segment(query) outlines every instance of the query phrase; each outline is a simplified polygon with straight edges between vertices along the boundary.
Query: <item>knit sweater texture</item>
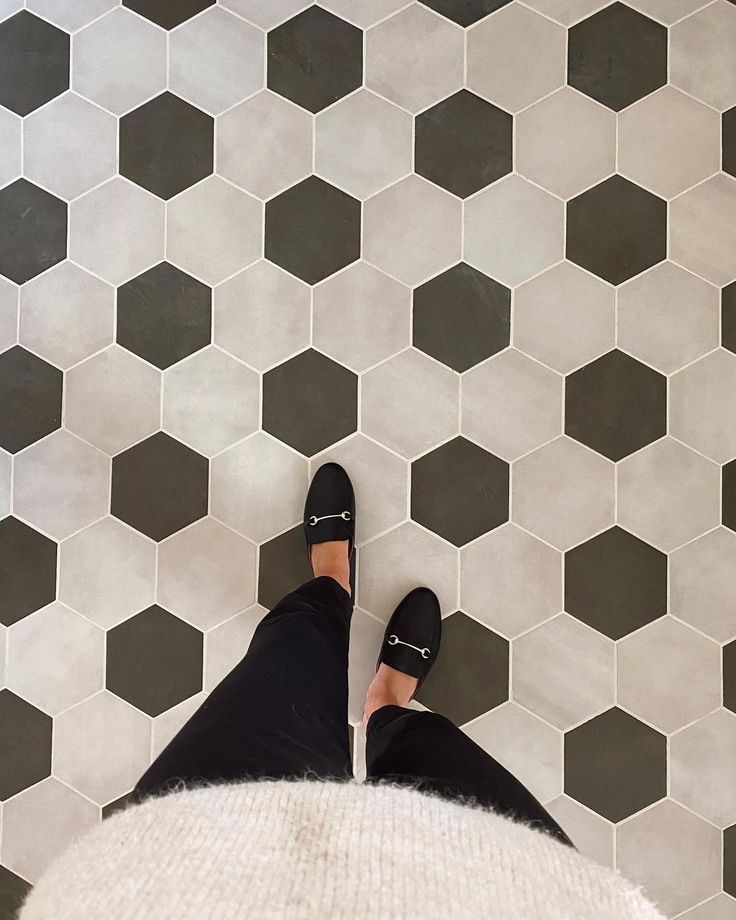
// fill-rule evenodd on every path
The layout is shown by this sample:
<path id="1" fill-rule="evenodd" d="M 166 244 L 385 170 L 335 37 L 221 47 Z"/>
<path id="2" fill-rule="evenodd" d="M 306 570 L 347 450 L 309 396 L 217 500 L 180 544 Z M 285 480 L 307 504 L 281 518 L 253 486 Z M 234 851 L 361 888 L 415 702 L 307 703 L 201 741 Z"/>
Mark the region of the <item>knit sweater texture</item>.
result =
<path id="1" fill-rule="evenodd" d="M 639 890 L 610 869 L 601 867 L 545 834 L 492 812 L 395 786 L 329 782 L 265 781 L 208 786 L 171 793 L 115 814 L 71 846 L 53 862 L 28 897 L 18 920 L 228 920 L 235 918 L 314 920 L 413 920 L 417 918 L 493 918 L 497 920 L 663 920 L 663 916 Z"/>

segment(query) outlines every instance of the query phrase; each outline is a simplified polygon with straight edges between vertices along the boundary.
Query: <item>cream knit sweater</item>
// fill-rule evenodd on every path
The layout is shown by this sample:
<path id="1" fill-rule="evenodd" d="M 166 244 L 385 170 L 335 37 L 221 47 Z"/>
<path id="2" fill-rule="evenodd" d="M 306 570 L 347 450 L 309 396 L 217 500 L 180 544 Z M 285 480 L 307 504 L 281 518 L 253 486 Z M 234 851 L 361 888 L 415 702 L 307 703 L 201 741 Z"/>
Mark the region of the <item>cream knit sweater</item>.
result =
<path id="1" fill-rule="evenodd" d="M 352 783 L 265 781 L 214 786 L 170 794 L 116 814 L 73 845 L 53 863 L 30 894 L 18 920 L 272 920 L 407 920 L 435 918 L 491 918 L 495 920 L 662 920 L 662 915 L 640 892 L 614 872 L 597 865 L 544 834 L 498 815 L 403 788 Z"/>

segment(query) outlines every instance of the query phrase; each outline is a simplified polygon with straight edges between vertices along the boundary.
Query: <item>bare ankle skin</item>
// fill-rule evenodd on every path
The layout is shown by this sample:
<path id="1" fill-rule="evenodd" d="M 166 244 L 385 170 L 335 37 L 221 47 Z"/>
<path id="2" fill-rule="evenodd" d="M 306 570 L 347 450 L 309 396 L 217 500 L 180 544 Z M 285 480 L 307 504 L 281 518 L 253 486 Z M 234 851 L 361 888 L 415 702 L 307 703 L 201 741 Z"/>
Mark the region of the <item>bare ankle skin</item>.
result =
<path id="1" fill-rule="evenodd" d="M 366 727 L 370 718 L 377 709 L 387 705 L 405 706 L 411 699 L 418 685 L 418 679 L 403 673 L 382 663 L 368 689 L 363 714 L 363 723 Z"/>
<path id="2" fill-rule="evenodd" d="M 311 548 L 311 563 L 315 577 L 330 576 L 336 581 L 351 595 L 350 580 L 350 571 L 348 553 L 349 540 L 342 541 L 331 541 L 315 544 Z"/>

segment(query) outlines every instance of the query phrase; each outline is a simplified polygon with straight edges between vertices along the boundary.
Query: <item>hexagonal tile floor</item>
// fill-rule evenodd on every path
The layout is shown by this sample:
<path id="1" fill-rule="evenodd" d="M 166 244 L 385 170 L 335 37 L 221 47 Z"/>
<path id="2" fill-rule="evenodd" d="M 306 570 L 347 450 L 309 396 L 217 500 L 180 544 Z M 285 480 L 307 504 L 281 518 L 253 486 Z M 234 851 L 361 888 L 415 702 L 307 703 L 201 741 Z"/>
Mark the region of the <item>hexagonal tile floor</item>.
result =
<path id="1" fill-rule="evenodd" d="M 161 0 L 0 1 L 0 739 L 0 920 L 6 920 L 60 847 L 124 803 L 138 775 L 243 653 L 263 612 L 308 574 L 299 523 L 308 475 L 326 459 L 345 463 L 355 479 L 359 508 L 357 593 L 350 667 L 351 713 L 360 760 L 360 705 L 386 617 L 406 590 L 425 581 L 438 591 L 446 620 L 443 656 L 415 704 L 444 712 L 524 780 L 591 858 L 616 866 L 642 885 L 670 918 L 736 918 L 736 92 L 734 0 Z"/>

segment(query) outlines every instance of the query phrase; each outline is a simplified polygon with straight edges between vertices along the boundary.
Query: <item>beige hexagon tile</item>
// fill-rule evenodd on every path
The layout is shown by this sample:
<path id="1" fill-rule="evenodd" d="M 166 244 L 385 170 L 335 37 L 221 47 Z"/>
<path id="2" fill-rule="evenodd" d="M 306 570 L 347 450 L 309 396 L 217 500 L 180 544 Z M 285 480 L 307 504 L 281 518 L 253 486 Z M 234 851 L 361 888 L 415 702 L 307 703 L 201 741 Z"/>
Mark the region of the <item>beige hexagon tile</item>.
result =
<path id="1" fill-rule="evenodd" d="M 307 347 L 310 340 L 310 287 L 269 262 L 260 261 L 214 289 L 214 342 L 257 370 L 264 370 L 282 361 Z"/>
<path id="2" fill-rule="evenodd" d="M 0 0 L 0 18 L 4 19 L 21 9 L 24 5 L 24 0 Z"/>
<path id="3" fill-rule="evenodd" d="M 736 900 L 723 893 L 707 900 L 697 907 L 690 910 L 680 916 L 679 920 L 736 920 Z"/>
<path id="4" fill-rule="evenodd" d="M 726 827 L 736 822 L 736 785 L 723 779 L 736 775 L 736 715 L 724 709 L 720 709 L 677 733 L 670 740 L 670 796 L 720 827 Z"/>
<path id="5" fill-rule="evenodd" d="M 73 93 L 65 93 L 31 114 L 24 121 L 23 150 L 24 176 L 62 198 L 70 200 L 114 176 L 117 171 L 117 121 L 112 115 Z M 80 138 L 83 138 L 83 155 L 80 155 Z"/>
<path id="6" fill-rule="evenodd" d="M 468 30 L 467 47 L 467 82 L 468 88 L 510 112 L 515 113 L 564 85 L 566 76 L 566 37 L 565 30 L 547 18 L 521 5 L 513 4 L 503 7 Z"/>
<path id="7" fill-rule="evenodd" d="M 412 172 L 413 150 L 413 125 L 411 116 L 403 110 L 370 92 L 361 89 L 318 115 L 315 126 L 315 172 L 330 182 L 359 198 L 366 198 Z"/>
<path id="8" fill-rule="evenodd" d="M 362 260 L 352 264 L 344 271 L 332 276 L 314 289 L 313 324 L 313 345 L 318 349 L 354 371 L 359 372 L 403 350 L 411 343 L 411 290 Z"/>
<path id="9" fill-rule="evenodd" d="M 615 674 L 614 643 L 610 640 L 564 613 L 513 640 L 512 646 L 512 699 L 563 731 L 609 708 L 614 702 Z"/>
<path id="10" fill-rule="evenodd" d="M 211 465 L 210 511 L 213 516 L 255 542 L 265 541 L 301 520 L 307 485 L 307 463 L 305 459 L 276 440 L 262 433 L 258 433 L 214 458 Z"/>
<path id="11" fill-rule="evenodd" d="M 251 196 L 237 189 L 217 176 L 212 176 L 169 201 L 167 207 L 167 259 L 209 285 L 218 284 L 261 257 L 263 247 L 262 204 Z"/>
<path id="12" fill-rule="evenodd" d="M 101 627 L 110 628 L 154 603 L 155 590 L 156 546 L 151 540 L 112 517 L 106 517 L 64 541 L 60 545 L 59 568 L 59 599 Z"/>
<path id="13" fill-rule="evenodd" d="M 204 674 L 204 689 L 209 692 L 236 666 L 246 653 L 258 625 L 267 612 L 261 605 L 254 604 L 217 626 L 207 631 L 205 635 Z"/>
<path id="14" fill-rule="evenodd" d="M 462 403 L 461 432 L 504 460 L 511 461 L 562 434 L 563 377 L 510 347 L 462 376 Z"/>
<path id="15" fill-rule="evenodd" d="M 666 25 L 670 25 L 707 5 L 711 0 L 629 0 L 628 5 L 637 10 Z"/>
<path id="16" fill-rule="evenodd" d="M 114 288 L 75 265 L 65 260 L 20 288 L 20 343 L 64 370 L 111 344 L 114 337 L 114 325 L 115 293 Z M 74 335 L 68 335 L 70 329 L 74 329 Z"/>
<path id="17" fill-rule="evenodd" d="M 151 757 L 156 758 L 198 709 L 206 699 L 208 694 L 204 692 L 199 692 L 157 716 L 152 721 Z"/>
<path id="18" fill-rule="evenodd" d="M 3 451 L 0 451 L 0 518 L 4 517 L 10 512 L 11 496 L 12 462 L 11 456 Z"/>
<path id="19" fill-rule="evenodd" d="M 38 881 L 49 864 L 75 840 L 89 831 L 99 823 L 100 812 L 97 806 L 56 779 L 49 778 L 20 793 L 4 803 L 3 812 L 3 865 L 32 883 Z"/>
<path id="20" fill-rule="evenodd" d="M 724 527 L 717 528 L 680 548 L 670 555 L 670 608 L 672 614 L 719 642 L 727 642 L 736 636 L 736 581 L 733 576 L 734 564 L 736 557 L 736 533 Z"/>
<path id="21" fill-rule="evenodd" d="M 313 118 L 309 113 L 277 94 L 265 90 L 256 94 L 216 119 L 216 169 L 219 174 L 259 198 L 266 199 L 303 179 L 311 172 L 313 150 Z M 242 139 L 258 135 L 258 144 L 244 143 Z"/>
<path id="22" fill-rule="evenodd" d="M 668 436 L 627 457 L 618 464 L 617 495 L 617 523 L 654 546 L 668 552 L 713 528 L 720 522 L 720 475 L 718 466 Z"/>
<path id="23" fill-rule="evenodd" d="M 564 253 L 564 203 L 517 175 L 510 175 L 488 187 L 466 203 L 464 223 L 464 258 L 471 264 L 507 286 L 516 286 L 562 260 Z"/>
<path id="24" fill-rule="evenodd" d="M 73 32 L 81 28 L 113 8 L 117 5 L 116 0 L 28 0 L 25 7 L 43 17 L 66 31 Z"/>
<path id="25" fill-rule="evenodd" d="M 4 350 L 16 343 L 18 327 L 18 312 L 19 288 L 6 279 L 0 277 L 0 349 Z"/>
<path id="26" fill-rule="evenodd" d="M 89 698 L 58 716 L 54 723 L 52 766 L 54 776 L 100 805 L 109 803 L 130 791 L 150 763 L 151 719 L 127 703 L 105 690 Z M 84 757 L 79 756 L 80 751 L 86 752 Z"/>
<path id="27" fill-rule="evenodd" d="M 365 85 L 369 89 L 415 114 L 457 91 L 463 85 L 464 51 L 465 44 L 463 30 L 455 24 L 418 4 L 413 4 L 367 31 L 365 41 Z"/>
<path id="28" fill-rule="evenodd" d="M 407 5 L 405 0 L 373 0 L 368 5 L 362 0 L 325 0 L 321 5 L 326 9 L 361 28 L 367 28 Z"/>
<path id="29" fill-rule="evenodd" d="M 258 430 L 260 414 L 260 381 L 256 373 L 216 347 L 210 347 L 198 352 L 164 372 L 162 428 L 206 456 L 211 456 Z"/>
<path id="30" fill-rule="evenodd" d="M 14 457 L 14 510 L 17 515 L 57 539 L 62 539 L 103 517 L 109 509 L 110 493 L 110 459 L 97 449 L 86 444 L 65 430 L 58 430 L 46 438 L 37 442 Z"/>
<path id="31" fill-rule="evenodd" d="M 254 603 L 256 579 L 256 550 L 255 545 L 207 516 L 160 543 L 158 551 L 158 582 L 157 601 L 161 606 L 203 630 L 213 627 Z"/>
<path id="32" fill-rule="evenodd" d="M 613 347 L 615 334 L 615 289 L 565 260 L 514 290 L 513 344 L 516 348 L 561 373 L 567 373 L 593 360 Z"/>
<path id="33" fill-rule="evenodd" d="M 331 461 L 338 462 L 348 471 L 356 493 L 356 501 L 359 511 L 356 522 L 357 530 L 356 538 L 359 545 L 405 520 L 408 516 L 409 466 L 408 462 L 362 435 L 358 434 L 327 449 L 310 460 L 310 471 L 312 475 L 324 463 Z"/>
<path id="34" fill-rule="evenodd" d="M 620 287 L 617 293 L 617 343 L 619 347 L 665 373 L 671 373 L 715 348 L 719 343 L 720 309 L 718 289 L 671 262 L 662 262 Z"/>
<path id="35" fill-rule="evenodd" d="M 311 4 L 308 0 L 222 0 L 222 6 L 241 16 L 250 22 L 264 29 L 269 29 L 292 17 Z"/>
<path id="36" fill-rule="evenodd" d="M 490 532 L 461 550 L 461 608 L 497 632 L 509 638 L 513 638 L 559 613 L 562 608 L 562 554 L 511 523 Z"/>
<path id="37" fill-rule="evenodd" d="M 736 179 L 719 173 L 670 202 L 670 259 L 718 286 L 728 284 L 736 275 Z"/>
<path id="38" fill-rule="evenodd" d="M 469 736 L 524 784 L 538 800 L 544 803 L 561 794 L 563 790 L 563 736 L 561 732 L 510 701 L 495 709 L 466 726 L 464 730 Z"/>
<path id="39" fill-rule="evenodd" d="M 351 624 L 348 674 L 349 690 L 348 718 L 351 723 L 356 724 L 361 722 L 367 689 L 376 673 L 376 661 L 383 642 L 385 625 L 359 608 L 354 608 Z"/>
<path id="40" fill-rule="evenodd" d="M 263 32 L 218 6 L 212 6 L 201 15 L 191 19 L 169 34 L 169 89 L 199 108 L 216 115 L 263 87 L 264 78 L 265 37 Z"/>
<path id="41" fill-rule="evenodd" d="M 601 4 L 601 0 L 526 0 L 526 5 L 530 8 L 549 17 L 564 26 L 569 26 L 599 10 L 606 3 Z"/>
<path id="42" fill-rule="evenodd" d="M 517 461 L 512 467 L 512 520 L 529 531 L 565 551 L 612 524 L 614 520 L 614 464 L 564 435 Z"/>
<path id="43" fill-rule="evenodd" d="M 405 284 L 416 285 L 459 261 L 461 252 L 462 203 L 448 193 L 416 175 L 413 174 L 366 201 L 363 208 L 363 258 L 372 264 Z"/>
<path id="44" fill-rule="evenodd" d="M 64 418 L 66 427 L 73 433 L 109 455 L 117 454 L 158 430 L 160 424 L 161 372 L 122 347 L 114 345 L 81 362 L 66 374 Z"/>
<path id="45" fill-rule="evenodd" d="M 563 794 L 546 803 L 545 807 L 552 816 L 565 830 L 580 853 L 603 866 L 612 867 L 614 863 L 614 828 L 611 823 L 568 796 Z"/>
<path id="46" fill-rule="evenodd" d="M 69 255 L 72 260 L 112 284 L 119 286 L 162 260 L 164 255 L 164 202 L 133 183 L 118 177 L 96 188 L 74 201 L 69 208 Z"/>
<path id="47" fill-rule="evenodd" d="M 671 198 L 718 171 L 720 167 L 720 119 L 715 111 L 670 86 L 665 86 L 621 112 L 618 119 L 618 172 L 661 197 Z"/>
<path id="48" fill-rule="evenodd" d="M 366 733 L 362 721 L 353 725 L 352 732 L 353 773 L 356 781 L 360 783 L 365 781 L 366 777 L 365 751 L 366 745 Z M 417 708 L 421 705 L 412 700 L 407 708 Z"/>
<path id="49" fill-rule="evenodd" d="M 673 375 L 669 384 L 669 433 L 719 463 L 724 463 L 736 457 L 736 356 L 733 352 L 720 348 Z"/>
<path id="50" fill-rule="evenodd" d="M 440 538 L 409 521 L 368 543 L 360 551 L 360 556 L 357 604 L 382 621 L 387 621 L 402 598 L 415 587 L 426 584 L 438 595 L 444 617 L 457 609 L 458 551 Z"/>
<path id="51" fill-rule="evenodd" d="M 669 68 L 671 84 L 696 98 L 721 111 L 736 104 L 736 62 L 732 51 L 736 43 L 736 8 L 726 0 L 716 1 L 673 26 L 670 32 Z"/>
<path id="52" fill-rule="evenodd" d="M 421 454 L 458 433 L 459 377 L 454 373 L 411 347 L 361 376 L 361 408 L 360 431 L 409 459 Z"/>
<path id="53" fill-rule="evenodd" d="M 615 172 L 616 166 L 616 116 L 612 111 L 569 87 L 564 87 L 520 113 L 516 119 L 516 169 L 518 173 L 542 186 L 549 191 L 565 199 L 576 195 Z"/>
<path id="54" fill-rule="evenodd" d="M 670 617 L 663 617 L 619 642 L 617 648 L 617 704 L 666 733 L 672 732 L 708 714 L 718 707 L 721 701 L 720 650 L 717 645 Z M 685 673 L 693 674 L 694 680 L 682 681 Z"/>
<path id="55" fill-rule="evenodd" d="M 0 150 L 2 150 L 2 158 L 0 158 L 0 185 L 4 185 L 19 177 L 22 171 L 22 148 L 21 137 L 23 120 L 15 114 L 4 108 L 0 108 Z"/>
<path id="56" fill-rule="evenodd" d="M 643 887 L 644 891 L 668 916 L 672 916 L 719 892 L 721 884 L 720 873 L 721 849 L 720 834 L 717 829 L 670 800 L 664 800 L 617 826 L 616 843 L 617 867 L 626 878 Z"/>
<path id="57" fill-rule="evenodd" d="M 167 34 L 146 20 L 123 8 L 116 8 L 74 35 L 71 74 L 72 89 L 118 116 L 165 90 L 167 79 Z"/>
<path id="58" fill-rule="evenodd" d="M 60 603 L 53 603 L 16 622 L 8 631 L 8 654 L 7 685 L 21 697 L 50 715 L 54 716 L 103 688 L 104 634 L 102 630 Z"/>

